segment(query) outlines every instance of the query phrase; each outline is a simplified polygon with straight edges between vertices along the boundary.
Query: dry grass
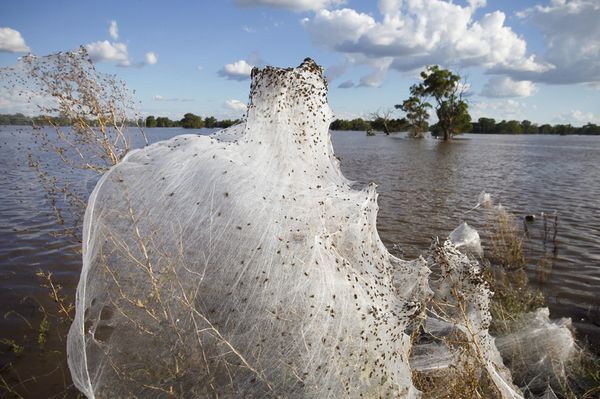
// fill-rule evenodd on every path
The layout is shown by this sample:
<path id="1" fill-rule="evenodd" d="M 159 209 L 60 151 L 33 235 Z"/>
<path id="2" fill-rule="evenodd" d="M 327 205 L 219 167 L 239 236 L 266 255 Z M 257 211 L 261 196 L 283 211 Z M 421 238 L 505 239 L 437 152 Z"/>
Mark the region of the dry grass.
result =
<path id="1" fill-rule="evenodd" d="M 81 243 L 81 228 L 88 194 L 84 189 L 75 187 L 69 179 L 86 174 L 99 176 L 122 159 L 130 151 L 132 138 L 138 135 L 147 143 L 143 129 L 139 126 L 131 131 L 127 127 L 128 119 L 137 119 L 132 111 L 134 102 L 124 83 L 113 76 L 98 73 L 84 48 L 77 51 L 55 54 L 45 57 L 23 57 L 19 68 L 3 70 L 3 84 L 23 91 L 19 94 L 38 106 L 38 114 L 54 116 L 59 115 L 72 123 L 66 127 L 55 125 L 50 117 L 46 121 L 50 129 L 34 125 L 36 153 L 29 154 L 29 165 L 34 169 L 56 219 L 56 234 L 69 239 L 76 243 Z M 52 381 L 53 391 L 57 380 L 64 382 L 58 396 L 75 397 L 79 395 L 70 382 L 69 372 L 66 368 L 64 348 L 68 329 L 74 317 L 74 293 L 65 293 L 50 271 L 41 270 L 36 273 L 43 291 L 47 292 L 54 307 L 45 305 L 35 298 L 24 298 L 35 311 L 25 317 L 14 310 L 3 316 L 18 316 L 26 325 L 0 341 L 3 357 L 1 366 L 0 397 L 28 397 L 33 392 L 45 391 L 48 395 L 48 381 Z M 41 102 L 35 100 L 41 97 L 53 100 Z M 50 169 L 49 164 L 63 165 Z"/>
<path id="2" fill-rule="evenodd" d="M 535 265 L 538 274 L 542 280 L 551 267 L 553 256 L 557 254 L 558 215 L 553 215 L 550 223 L 547 215 L 543 214 L 542 246 L 543 250 L 538 259 L 530 259 L 525 254 L 524 246 L 529 236 L 526 223 L 521 227 L 514 215 L 502 208 L 494 209 L 488 207 L 484 236 L 488 237 L 490 248 L 488 258 L 484 260 L 484 276 L 494 294 L 490 306 L 492 317 L 490 329 L 493 335 L 507 335 L 519 330 L 528 314 L 545 305 L 545 299 L 542 292 L 531 287 L 527 271 L 528 265 Z M 579 348 L 577 356 L 566 364 L 557 366 L 552 387 L 558 398 L 593 398 L 600 397 L 600 358 L 584 348 Z M 510 363 L 519 364 L 527 368 L 522 359 L 508 359 Z"/>
<path id="3" fill-rule="evenodd" d="M 528 260 L 524 252 L 525 233 L 516 220 L 515 216 L 502 208 L 498 209 L 487 207 L 486 212 L 486 220 L 484 236 L 488 237 L 489 248 L 487 258 L 483 260 L 484 268 L 484 277 L 494 293 L 490 306 L 492 321 L 490 330 L 493 335 L 511 333 L 510 328 L 526 314 L 535 310 L 545 305 L 545 299 L 540 290 L 532 290 L 527 273 Z"/>

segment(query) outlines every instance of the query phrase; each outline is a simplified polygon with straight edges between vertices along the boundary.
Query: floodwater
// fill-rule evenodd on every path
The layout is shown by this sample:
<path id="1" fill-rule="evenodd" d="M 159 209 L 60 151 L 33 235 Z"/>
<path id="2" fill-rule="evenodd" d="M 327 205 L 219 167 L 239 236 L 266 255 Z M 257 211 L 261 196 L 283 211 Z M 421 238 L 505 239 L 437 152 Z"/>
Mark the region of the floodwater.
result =
<path id="1" fill-rule="evenodd" d="M 367 137 L 364 132 L 333 132 L 332 139 L 345 176 L 357 182 L 358 187 L 373 181 L 378 184 L 379 202 L 378 230 L 383 241 L 390 249 L 395 243 L 405 258 L 415 257 L 429 246 L 433 236 L 444 237 L 464 219 L 477 227 L 476 212 L 470 212 L 482 191 L 490 193 L 494 201 L 500 202 L 520 219 L 527 215 L 546 213 L 553 228 L 554 212 L 558 215 L 556 248 L 542 274 L 533 264 L 530 273 L 531 282 L 545 294 L 552 317 L 571 317 L 579 339 L 589 342 L 596 352 L 600 352 L 600 194 L 600 137 L 570 136 L 550 136 L 466 135 L 449 144 L 430 139 L 412 140 L 399 135 Z M 61 320 L 57 305 L 49 296 L 50 290 L 36 272 L 51 272 L 54 283 L 63 286 L 59 293 L 72 303 L 81 265 L 78 243 L 56 234 L 63 231 L 35 171 L 28 164 L 28 153 L 36 154 L 37 145 L 30 128 L 0 126 L 0 373 L 0 397 L 11 387 L 25 397 L 74 396 L 66 363 L 65 342 L 68 321 Z M 209 130 L 159 129 L 147 129 L 149 141 L 154 142 L 185 133 L 209 134 Z M 75 189 L 87 192 L 92 190 L 98 177 L 91 172 L 68 175 Z M 538 217 L 528 227 L 533 231 L 542 229 L 543 218 Z M 49 323 L 48 331 L 39 331 L 45 316 Z M 15 353 L 13 342 L 25 348 L 22 354 Z M 40 334 L 47 340 L 40 345 Z M 49 164 L 50 169 L 60 166 Z"/>

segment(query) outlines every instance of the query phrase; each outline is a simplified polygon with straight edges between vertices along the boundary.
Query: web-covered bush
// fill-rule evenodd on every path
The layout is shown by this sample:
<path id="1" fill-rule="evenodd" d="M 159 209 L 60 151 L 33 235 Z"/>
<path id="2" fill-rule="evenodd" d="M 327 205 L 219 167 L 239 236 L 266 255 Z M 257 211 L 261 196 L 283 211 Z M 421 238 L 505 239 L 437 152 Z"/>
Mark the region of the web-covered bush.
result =
<path id="1" fill-rule="evenodd" d="M 327 131 L 332 118 L 322 69 L 309 58 L 296 68 L 254 68 L 246 121 L 212 136 L 184 135 L 131 152 L 100 179 L 89 200 L 84 223 L 83 268 L 77 294 L 77 313 L 68 338 L 69 364 L 75 385 L 88 397 L 420 397 L 413 383 L 413 373 L 462 368 L 475 363 L 480 381 L 489 381 L 491 394 L 503 398 L 520 397 L 488 333 L 490 292 L 480 277 L 477 262 L 457 250 L 456 243 L 465 241 L 470 248 L 480 248 L 478 239 L 468 227 L 454 233 L 453 240 L 434 244 L 427 257 L 408 262 L 392 256 L 380 241 L 376 227 L 377 195 L 373 184 L 359 191 L 342 175 Z M 418 335 L 437 340 L 432 344 L 412 345 Z M 463 339 L 464 346 L 447 345 L 454 338 Z"/>

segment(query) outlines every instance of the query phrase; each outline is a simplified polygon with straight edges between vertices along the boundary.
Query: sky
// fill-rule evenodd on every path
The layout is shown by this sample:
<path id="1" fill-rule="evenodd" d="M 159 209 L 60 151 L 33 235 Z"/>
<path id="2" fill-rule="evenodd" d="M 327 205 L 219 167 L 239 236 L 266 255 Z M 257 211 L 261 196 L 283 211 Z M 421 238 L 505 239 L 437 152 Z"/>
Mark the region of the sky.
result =
<path id="1" fill-rule="evenodd" d="M 418 82 L 419 74 L 427 65 L 438 64 L 459 73 L 466 81 L 472 118 L 527 119 L 535 123 L 570 123 L 577 126 L 600 121 L 600 0 L 298 0 L 140 1 L 0 1 L 0 67 L 14 66 L 19 57 L 30 53 L 43 55 L 76 49 L 84 45 L 100 71 L 118 75 L 135 92 L 140 114 L 180 118 L 187 112 L 221 118 L 236 118 L 243 114 L 248 98 L 250 72 L 253 66 L 297 66 L 308 56 L 325 68 L 330 87 L 329 101 L 337 118 L 368 117 L 371 113 L 391 108 L 408 97 L 410 86 Z M 24 106 L 10 93 L 4 90 L 0 95 L 0 113 L 18 112 Z"/>

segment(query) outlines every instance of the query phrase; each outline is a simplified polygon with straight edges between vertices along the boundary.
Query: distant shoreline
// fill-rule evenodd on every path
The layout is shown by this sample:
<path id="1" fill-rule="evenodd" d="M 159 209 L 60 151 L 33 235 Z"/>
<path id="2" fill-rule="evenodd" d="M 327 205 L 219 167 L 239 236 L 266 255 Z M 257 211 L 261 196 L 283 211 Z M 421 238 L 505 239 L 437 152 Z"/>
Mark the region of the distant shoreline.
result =
<path id="1" fill-rule="evenodd" d="M 471 129 L 462 133 L 480 134 L 523 135 L 578 135 L 585 136 L 600 135 L 600 126 L 592 123 L 588 123 L 578 127 L 567 124 L 559 124 L 555 125 L 545 124 L 538 125 L 527 120 L 519 121 L 513 120 L 496 122 L 493 118 L 480 118 L 475 122 L 471 123 Z M 131 120 L 124 121 L 126 126 L 145 128 L 168 128 L 175 127 L 195 129 L 202 128 L 226 128 L 241 121 L 239 120 L 218 120 L 211 116 L 203 118 L 188 112 L 181 121 L 173 121 L 168 118 L 150 116 L 145 119 Z M 378 118 L 374 120 L 365 120 L 360 118 L 350 120 L 338 119 L 331 122 L 330 131 L 386 131 L 390 133 L 397 133 L 409 131 L 410 127 L 406 119 L 386 119 Z M 72 122 L 68 118 L 47 116 L 42 115 L 31 117 L 18 113 L 16 114 L 0 114 L 0 126 L 71 126 Z M 92 120 L 89 125 L 94 125 Z"/>

